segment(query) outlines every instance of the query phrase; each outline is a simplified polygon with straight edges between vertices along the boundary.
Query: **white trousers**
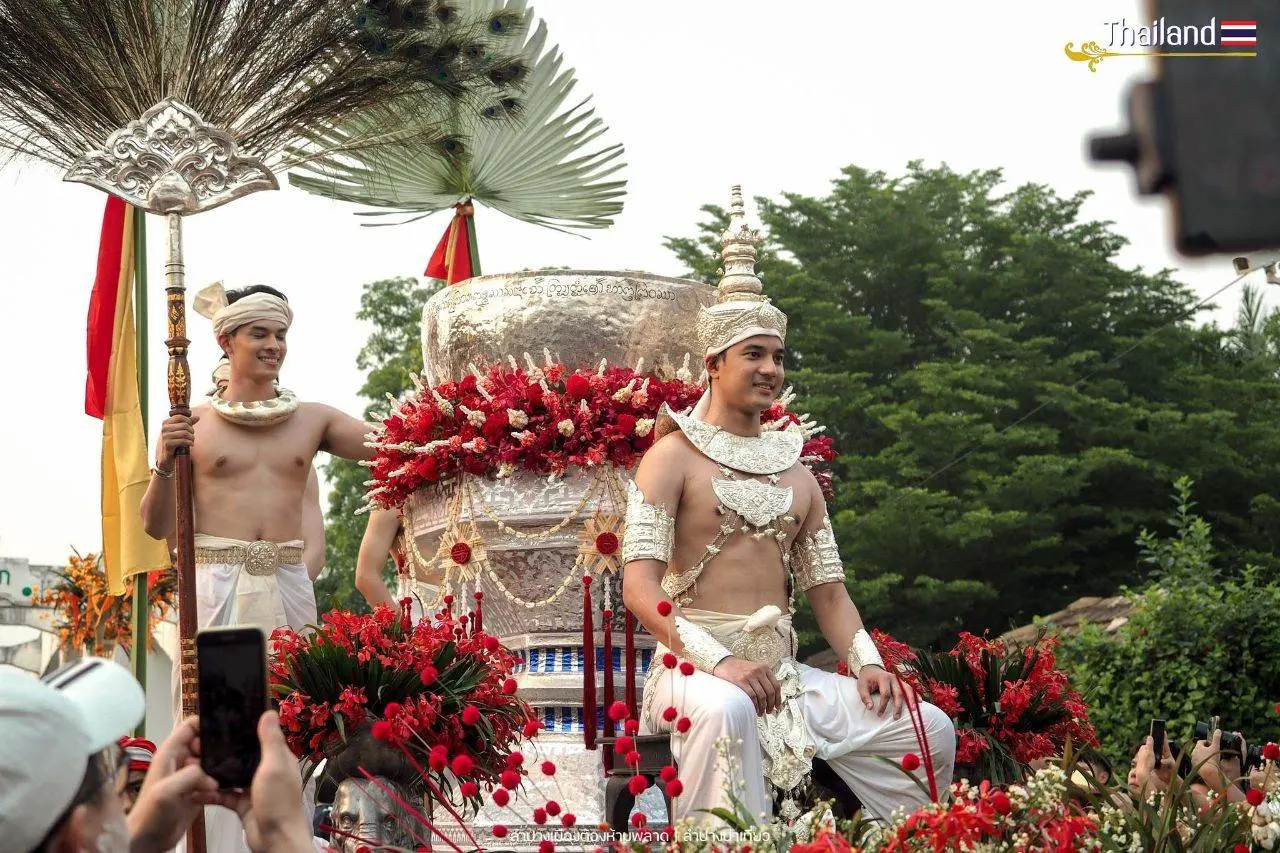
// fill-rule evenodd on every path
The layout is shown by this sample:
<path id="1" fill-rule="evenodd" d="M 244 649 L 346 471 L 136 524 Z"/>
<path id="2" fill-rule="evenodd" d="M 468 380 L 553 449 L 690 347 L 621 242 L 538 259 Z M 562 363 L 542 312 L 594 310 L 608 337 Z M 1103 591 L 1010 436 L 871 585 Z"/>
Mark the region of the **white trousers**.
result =
<path id="1" fill-rule="evenodd" d="M 274 575 L 264 577 L 249 575 L 242 564 L 217 564 L 209 563 L 196 566 L 197 615 L 199 628 L 251 625 L 261 628 L 267 638 L 276 627 L 287 626 L 299 630 L 318 621 L 314 588 L 304 564 L 281 565 Z M 249 853 L 239 816 L 235 812 L 219 807 L 205 807 L 207 853 Z M 175 716 L 181 718 L 179 659 L 174 661 L 173 682 Z M 248 544 L 197 534 L 197 547 L 215 547 L 224 544 Z M 313 784 L 304 793 L 303 808 L 310 826 L 313 789 Z M 185 840 L 175 849 L 185 852 Z M 301 546 L 301 541 L 284 544 Z"/>
<path id="2" fill-rule="evenodd" d="M 673 802 L 673 821 L 718 824 L 719 819 L 698 811 L 718 807 L 733 809 L 728 792 L 732 792 L 755 817 L 771 815 L 772 805 L 764 778 L 755 709 L 748 695 L 734 684 L 699 670 L 687 677 L 666 668 L 645 688 L 655 690 L 652 702 L 646 696 L 644 725 L 650 732 L 672 732 L 672 749 L 684 790 Z M 896 721 L 890 709 L 881 717 L 865 707 L 857 693 L 857 680 L 796 663 L 804 690 L 800 698 L 805 722 L 817 746 L 816 758 L 824 759 L 858 797 L 868 815 L 885 821 L 899 805 L 911 810 L 929 799 L 901 770 L 886 765 L 877 755 L 899 763 L 908 752 L 923 757 L 907 711 Z M 955 737 L 952 721 L 938 707 L 922 702 L 920 707 L 940 796 L 949 788 L 954 767 Z M 662 711 L 672 705 L 692 722 L 688 733 L 673 733 L 674 724 L 662 720 Z M 724 738 L 741 745 L 732 749 L 737 768 L 729 768 L 717 750 L 717 742 Z M 928 790 L 923 766 L 915 774 Z"/>

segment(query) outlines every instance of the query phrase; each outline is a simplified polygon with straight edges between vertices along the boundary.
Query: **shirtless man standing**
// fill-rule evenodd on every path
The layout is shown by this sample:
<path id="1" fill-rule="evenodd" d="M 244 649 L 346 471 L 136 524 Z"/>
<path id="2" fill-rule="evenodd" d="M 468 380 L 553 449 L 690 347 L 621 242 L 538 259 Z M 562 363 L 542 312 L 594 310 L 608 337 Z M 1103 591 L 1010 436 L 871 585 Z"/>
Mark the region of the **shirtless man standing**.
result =
<path id="1" fill-rule="evenodd" d="M 172 536 L 174 525 L 173 463 L 178 448 L 191 448 L 194 476 L 198 624 L 203 627 L 237 624 L 257 625 L 267 633 L 284 624 L 299 630 L 317 618 L 311 575 L 303 561 L 304 499 L 314 456 L 320 449 L 350 459 L 372 459 L 373 450 L 364 446 L 368 425 L 321 403 L 302 403 L 276 384 L 287 349 L 286 336 L 293 317 L 283 293 L 261 285 L 226 294 L 218 283 L 198 293 L 195 309 L 212 320 L 216 337 L 230 364 L 229 382 L 189 416 L 172 416 L 163 423 L 156 450 L 156 467 L 141 507 L 147 533 L 158 538 Z"/>
<path id="2" fill-rule="evenodd" d="M 766 782 L 783 795 L 783 818 L 798 817 L 799 788 L 817 757 L 826 760 L 858 796 L 869 815 L 886 820 L 897 806 L 912 808 L 927 800 L 913 781 L 875 756 L 901 761 L 907 753 L 921 753 L 905 703 L 915 701 L 886 670 L 848 592 L 821 488 L 799 459 L 804 438 L 799 428 L 769 429 L 760 421 L 783 387 L 786 317 L 764 297 L 754 266 L 756 236 L 746 228 L 741 197 L 735 189 L 730 227 L 724 236 L 725 274 L 718 303 L 700 312 L 698 331 L 709 379 L 709 390 L 690 414 L 663 413 L 660 426 L 675 425 L 644 455 L 630 490 L 623 547 L 625 603 L 660 642 L 655 661 L 669 649 L 695 666 L 691 675 L 654 665 L 645 686 L 641 725 L 651 732 L 671 732 L 674 724 L 663 712 L 670 705 L 691 722 L 688 732 L 671 736 L 685 792 L 674 800 L 675 820 L 719 820 L 699 812 L 719 806 L 733 810 L 730 792 L 757 818 L 773 810 Z M 796 662 L 791 617 L 795 593 L 805 593 L 824 637 L 855 677 L 832 674 Z M 955 742 L 951 720 L 936 706 L 919 704 L 938 786 L 944 793 L 951 781 Z M 728 767 L 716 747 L 725 738 L 739 766 Z"/>

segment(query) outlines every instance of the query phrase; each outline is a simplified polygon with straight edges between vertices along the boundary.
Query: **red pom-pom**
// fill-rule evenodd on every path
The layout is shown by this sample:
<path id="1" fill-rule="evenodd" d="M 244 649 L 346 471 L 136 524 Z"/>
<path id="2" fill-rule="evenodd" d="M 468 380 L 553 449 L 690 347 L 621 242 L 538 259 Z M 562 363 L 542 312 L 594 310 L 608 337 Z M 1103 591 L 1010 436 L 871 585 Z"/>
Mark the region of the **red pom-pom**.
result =
<path id="1" fill-rule="evenodd" d="M 424 686 L 430 686 L 437 682 L 439 673 L 436 667 L 429 665 L 418 671 L 419 678 Z"/>
<path id="2" fill-rule="evenodd" d="M 521 776 L 515 769 L 509 769 L 501 772 L 499 778 L 500 784 L 505 788 L 511 790 L 518 788 L 521 782 Z"/>
<path id="3" fill-rule="evenodd" d="M 461 754 L 454 757 L 451 763 L 451 769 L 454 775 L 461 778 L 469 775 L 475 770 L 475 762 L 469 755 Z"/>
<path id="4" fill-rule="evenodd" d="M 465 542 L 457 542 L 450 548 L 450 556 L 453 562 L 458 565 L 464 565 L 468 563 L 472 556 L 472 550 L 469 544 Z M 452 603 L 447 596 L 445 604 L 450 604 Z"/>
<path id="5" fill-rule="evenodd" d="M 543 839 L 539 845 L 539 853 L 554 853 L 555 847 L 554 842 L 548 839 Z"/>
<path id="6" fill-rule="evenodd" d="M 660 778 L 665 782 L 670 782 L 676 779 L 678 774 L 677 768 L 673 765 L 665 765 L 660 772 Z"/>
<path id="7" fill-rule="evenodd" d="M 683 784 L 678 778 L 666 783 L 666 791 L 669 796 L 673 797 L 679 797 L 683 791 Z"/>
<path id="8" fill-rule="evenodd" d="M 1280 760 L 1280 745 L 1274 742 L 1265 744 L 1262 750 L 1262 755 L 1264 759 L 1273 761 Z"/>
<path id="9" fill-rule="evenodd" d="M 586 397 L 591 393 L 590 382 L 588 378 L 580 374 L 575 373 L 567 378 L 565 382 L 565 392 L 567 396 L 573 399 L 581 399 Z"/>
<path id="10" fill-rule="evenodd" d="M 687 717 L 681 717 L 676 724 L 676 728 L 679 733 L 687 733 L 691 726 L 691 720 Z"/>
<path id="11" fill-rule="evenodd" d="M 483 640 L 483 646 L 485 650 L 491 653 L 495 652 L 500 648 L 500 643 L 497 637 L 490 635 L 486 635 Z"/>
<path id="12" fill-rule="evenodd" d="M 615 701 L 609 706 L 608 713 L 610 719 L 616 722 L 622 721 L 628 717 L 629 710 L 625 702 L 619 701 Z"/>
<path id="13" fill-rule="evenodd" d="M 566 813 L 561 817 L 561 822 L 564 827 L 569 828 L 574 826 L 576 822 L 576 816 L 571 813 Z"/>
<path id="14" fill-rule="evenodd" d="M 492 794 L 492 798 L 495 804 L 501 807 L 505 807 L 509 803 L 510 797 L 509 791 L 504 788 L 496 788 Z"/>
<path id="15" fill-rule="evenodd" d="M 635 719 L 629 719 L 625 722 L 624 729 L 625 733 L 629 735 L 637 735 L 639 731 L 639 721 Z"/>
<path id="16" fill-rule="evenodd" d="M 447 755 L 432 753 L 428 759 L 428 765 L 430 769 L 439 772 L 444 771 L 448 765 Z"/>
<path id="17" fill-rule="evenodd" d="M 640 751 L 632 750 L 625 755 L 625 762 L 628 764 L 638 766 L 641 756 Z"/>
<path id="18" fill-rule="evenodd" d="M 596 536 L 595 543 L 596 550 L 601 554 L 607 556 L 616 553 L 619 547 L 619 541 L 617 535 L 609 531 L 605 531 Z"/>
<path id="19" fill-rule="evenodd" d="M 547 811 L 543 808 L 539 807 L 534 809 L 533 815 L 534 824 L 543 825 L 547 822 Z"/>
<path id="20" fill-rule="evenodd" d="M 678 662 L 676 655 L 670 652 L 666 652 L 662 657 L 663 666 L 668 669 L 674 669 Z"/>
<path id="21" fill-rule="evenodd" d="M 1250 849 L 1248 845 L 1242 844 L 1238 844 L 1233 847 L 1233 853 L 1250 853 Z"/>
<path id="22" fill-rule="evenodd" d="M 384 720 L 380 720 L 373 723 L 371 730 L 371 735 L 376 741 L 389 742 L 393 740 L 394 735 L 392 727 L 390 723 Z"/>
<path id="23" fill-rule="evenodd" d="M 470 781 L 463 781 L 459 788 L 461 794 L 465 797 L 474 797 L 478 795 L 479 791 L 478 785 L 474 782 Z"/>
<path id="24" fill-rule="evenodd" d="M 582 579 L 582 584 L 583 582 L 584 587 L 588 587 L 592 584 L 593 578 L 589 575 L 584 575 Z"/>
<path id="25" fill-rule="evenodd" d="M 662 717 L 665 722 L 672 722 L 678 717 L 678 710 L 673 706 L 669 706 L 663 710 Z"/>
<path id="26" fill-rule="evenodd" d="M 514 678 L 508 678 L 503 682 L 502 691 L 505 695 L 513 695 L 517 692 L 518 686 Z"/>
<path id="27" fill-rule="evenodd" d="M 519 751 L 512 751 L 506 758 L 506 764 L 508 768 L 514 770 L 519 768 L 524 763 L 524 755 Z"/>
<path id="28" fill-rule="evenodd" d="M 687 677 L 692 676 L 695 671 L 694 665 L 688 661 L 682 661 L 679 666 L 680 673 Z"/>
<path id="29" fill-rule="evenodd" d="M 547 760 L 541 763 L 541 770 L 544 775 L 550 776 L 554 776 L 556 770 L 556 766 L 551 760 Z"/>
<path id="30" fill-rule="evenodd" d="M 468 705 L 462 710 L 461 717 L 463 724 L 470 726 L 474 726 L 480 722 L 481 718 L 480 710 L 475 705 Z"/>
<path id="31" fill-rule="evenodd" d="M 383 713 L 384 718 L 390 718 L 398 714 L 402 708 L 401 704 L 396 702 L 389 702 L 385 707 Z"/>
<path id="32" fill-rule="evenodd" d="M 673 607 L 670 601 L 666 600 L 660 600 L 657 605 L 657 610 L 660 616 L 665 617 L 669 616 L 671 614 Z"/>
<path id="33" fill-rule="evenodd" d="M 561 811 L 561 806 L 555 801 L 554 800 L 546 802 L 545 809 L 547 814 L 552 817 L 559 815 Z"/>
<path id="34" fill-rule="evenodd" d="M 919 768 L 921 763 L 919 757 L 913 753 L 908 753 L 903 758 L 901 764 L 902 768 L 908 772 L 913 772 Z"/>
<path id="35" fill-rule="evenodd" d="M 631 816 L 630 821 L 631 825 L 636 828 L 643 828 L 647 823 L 647 818 L 642 812 L 637 812 Z"/>
<path id="36" fill-rule="evenodd" d="M 1001 790 L 996 790 L 991 797 L 991 802 L 994 809 L 998 814 L 1005 815 L 1009 814 L 1013 808 L 1011 800 L 1005 792 Z"/>
<path id="37" fill-rule="evenodd" d="M 491 827 L 491 832 L 495 838 L 502 838 L 506 837 L 508 831 L 506 825 L 496 824 Z"/>
<path id="38" fill-rule="evenodd" d="M 1280 702 L 1278 702 L 1275 707 L 1275 712 L 1276 710 L 1277 715 L 1280 715 Z"/>
<path id="39" fill-rule="evenodd" d="M 649 787 L 649 781 L 644 775 L 636 775 L 629 780 L 628 787 L 630 791 L 633 795 L 638 796 Z"/>
<path id="40" fill-rule="evenodd" d="M 634 739 L 629 736 L 619 736 L 615 743 L 615 748 L 617 752 L 624 755 L 635 749 Z"/>
<path id="41" fill-rule="evenodd" d="M 522 734 L 527 740 L 535 737 L 541 728 L 541 724 L 536 720 L 529 720 L 524 725 Z"/>
<path id="42" fill-rule="evenodd" d="M 1265 798 L 1265 793 L 1261 790 L 1256 788 L 1252 788 L 1245 794 L 1247 803 L 1251 806 L 1256 807 L 1262 804 Z"/>

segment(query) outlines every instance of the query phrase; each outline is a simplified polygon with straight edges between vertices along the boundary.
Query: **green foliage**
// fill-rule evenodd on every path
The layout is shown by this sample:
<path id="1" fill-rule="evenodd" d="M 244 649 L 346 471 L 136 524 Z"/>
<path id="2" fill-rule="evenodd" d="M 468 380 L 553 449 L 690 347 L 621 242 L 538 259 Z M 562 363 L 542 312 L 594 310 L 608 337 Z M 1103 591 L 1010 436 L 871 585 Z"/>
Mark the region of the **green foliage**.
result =
<path id="1" fill-rule="evenodd" d="M 1127 766 L 1134 744 L 1146 735 L 1152 718 L 1164 718 L 1172 742 L 1190 740 L 1194 723 L 1218 714 L 1224 730 L 1240 730 L 1250 744 L 1276 739 L 1280 725 L 1273 710 L 1280 695 L 1280 591 L 1275 573 L 1249 564 L 1237 571 L 1220 571 L 1209 524 L 1194 511 L 1190 480 L 1183 478 L 1176 483 L 1176 511 L 1167 521 L 1173 532 L 1165 539 L 1144 528 L 1139 537 L 1142 561 L 1153 567 L 1155 580 L 1144 592 L 1133 596 L 1134 606 L 1127 623 L 1112 637 L 1093 627 L 1064 638 L 1058 660 L 1085 689 L 1094 723 L 1106 754 L 1120 767 Z"/>
<path id="2" fill-rule="evenodd" d="M 417 278 L 400 277 L 377 281 L 364 285 L 357 320 L 373 323 L 373 330 L 357 357 L 357 366 L 368 373 L 359 393 L 369 401 L 363 416 L 372 418 L 375 410 L 385 411 L 388 394 L 396 398 L 412 385 L 411 377 L 423 369 L 419 332 L 421 313 L 426 301 L 443 283 L 433 279 L 423 286 Z M 361 612 L 368 612 L 367 604 L 354 585 L 355 564 L 366 523 L 366 516 L 354 514 L 363 503 L 367 471 L 356 462 L 335 457 L 324 469 L 331 488 L 326 521 L 326 568 L 315 584 L 317 602 L 320 613 L 335 608 Z M 389 560 L 384 575 L 394 578 L 394 566 Z"/>
<path id="3" fill-rule="evenodd" d="M 848 166 L 823 198 L 792 194 L 757 200 L 768 243 L 760 261 L 767 292 L 790 317 L 788 379 L 799 392 L 798 406 L 827 426 L 839 449 L 831 514 L 855 598 L 867 622 L 917 646 L 943 644 L 959 630 L 1000 632 L 1087 595 L 1110 595 L 1124 583 L 1141 582 L 1148 567 L 1136 561 L 1135 535 L 1163 518 L 1167 484 L 1183 474 L 1194 477 L 1219 550 L 1260 565 L 1274 565 L 1280 505 L 1271 495 L 1280 473 L 1280 359 L 1255 341 L 1247 356 L 1234 333 L 1191 324 L 1196 296 L 1167 274 L 1121 268 L 1114 259 L 1126 241 L 1102 222 L 1080 220 L 1085 192 L 1063 198 L 1040 184 L 1004 189 L 999 170 L 964 173 L 912 163 L 902 177 Z M 670 238 L 665 243 L 703 281 L 715 281 L 717 238 L 727 223 L 723 209 L 710 207 L 696 237 Z M 801 611 L 802 655 L 820 643 L 806 608 Z"/>

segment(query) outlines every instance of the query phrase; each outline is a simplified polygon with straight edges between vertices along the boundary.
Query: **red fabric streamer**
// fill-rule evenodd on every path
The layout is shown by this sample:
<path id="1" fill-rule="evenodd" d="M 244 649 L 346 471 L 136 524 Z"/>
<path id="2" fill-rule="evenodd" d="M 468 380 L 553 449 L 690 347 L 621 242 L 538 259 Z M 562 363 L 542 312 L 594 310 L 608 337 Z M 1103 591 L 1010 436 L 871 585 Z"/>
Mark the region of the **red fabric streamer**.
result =
<path id="1" fill-rule="evenodd" d="M 596 747 L 596 696 L 593 610 L 590 586 L 592 578 L 588 575 L 583 577 L 583 639 L 584 661 L 583 710 L 584 726 L 584 747 L 593 751 Z"/>
<path id="2" fill-rule="evenodd" d="M 631 718 L 638 719 L 638 711 L 636 695 L 635 648 L 634 638 L 635 632 L 635 619 L 633 613 L 628 609 L 625 614 L 625 661 L 624 665 L 625 681 L 625 699 Z"/>
<path id="3" fill-rule="evenodd" d="M 470 220 L 474 214 L 474 209 L 469 201 L 454 205 L 455 214 L 430 259 L 424 274 L 430 277 L 444 280 L 450 285 L 472 278 L 474 265 L 471 255 L 469 229 L 471 225 Z"/>
<path id="4" fill-rule="evenodd" d="M 603 675 L 603 705 L 606 709 L 612 706 L 614 700 L 613 655 L 611 630 L 613 614 L 612 610 L 606 608 L 603 612 L 603 656 L 604 660 Z M 604 717 L 604 736 L 609 739 L 615 735 L 615 724 L 611 717 L 606 713 Z M 612 767 L 613 750 L 611 745 L 606 744 L 603 749 L 603 759 L 606 772 Z"/>
<path id="5" fill-rule="evenodd" d="M 125 222 L 129 212 L 127 205 L 116 196 L 108 196 L 103 218 L 95 279 L 91 293 L 87 322 L 87 372 L 85 396 L 85 414 L 101 419 L 105 417 L 109 376 L 114 338 L 114 327 L 121 270 Z"/>

